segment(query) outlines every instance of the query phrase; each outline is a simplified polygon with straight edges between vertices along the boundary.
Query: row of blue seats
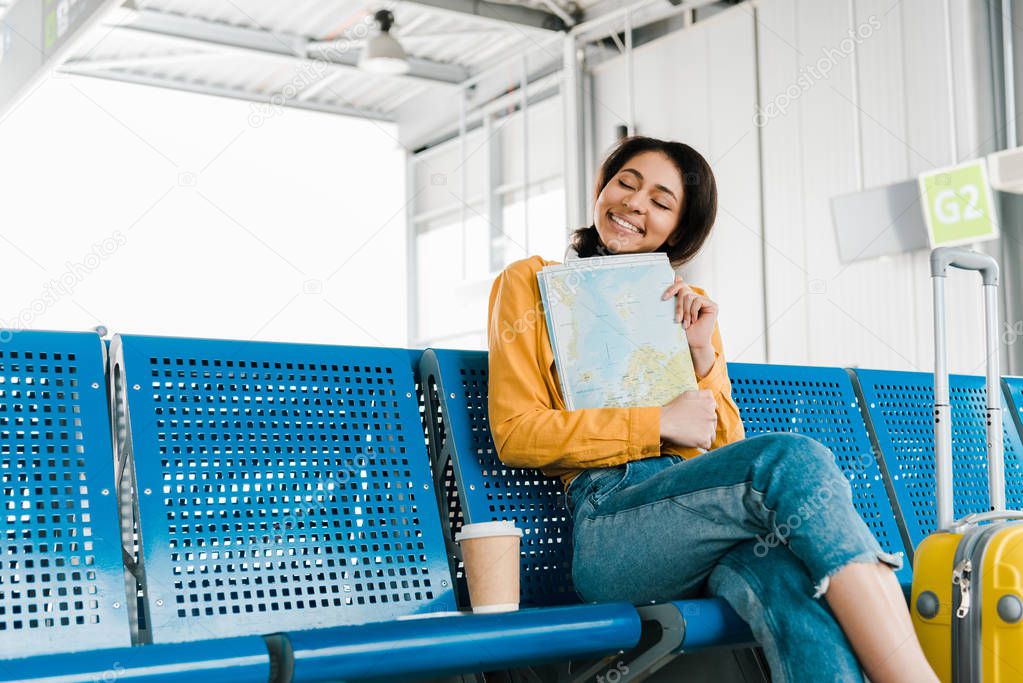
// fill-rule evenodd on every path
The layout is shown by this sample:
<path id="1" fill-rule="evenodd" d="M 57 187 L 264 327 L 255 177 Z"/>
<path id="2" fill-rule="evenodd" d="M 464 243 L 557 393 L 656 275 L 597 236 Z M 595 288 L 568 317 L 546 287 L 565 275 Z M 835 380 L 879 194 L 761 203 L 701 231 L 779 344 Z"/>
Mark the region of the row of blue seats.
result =
<path id="1" fill-rule="evenodd" d="M 571 525 L 556 480 L 507 468 L 497 460 L 486 420 L 486 353 L 117 336 L 108 348 L 92 333 L 15 332 L 0 348 L 0 473 L 7 539 L 0 575 L 0 680 L 185 679 L 205 670 L 238 681 L 403 680 L 570 660 L 598 659 L 582 672 L 564 672 L 564 680 L 585 680 L 607 664 L 602 658 L 631 650 L 635 671 L 655 669 L 676 653 L 707 647 L 755 644 L 748 630 L 726 604 L 711 598 L 660 605 L 580 604 L 570 585 Z M 826 444 L 850 476 L 859 510 L 887 551 L 909 551 L 933 526 L 933 454 L 928 374 L 735 364 L 728 367 L 748 435 L 778 430 L 805 433 Z M 461 523 L 513 518 L 523 528 L 522 611 L 495 615 L 470 615 L 452 535 Z M 983 457 L 983 378 L 953 377 L 958 514 L 987 508 Z M 1018 505 L 1021 488 L 1018 423 L 1006 419 L 1006 468 L 1010 506 Z M 1019 379 L 1006 378 L 1007 400 L 1023 406 Z M 661 640 L 638 647 L 645 624 L 659 625 Z M 899 579 L 909 585 L 908 562 Z"/>
<path id="2" fill-rule="evenodd" d="M 5 516 L 5 540 L 0 579 L 0 681 L 191 681 L 204 674 L 228 681 L 315 681 L 410 680 L 601 656 L 636 646 L 643 629 L 635 608 L 625 603 L 478 615 L 458 610 L 434 494 L 415 372 L 421 352 L 397 349 L 118 336 L 107 347 L 95 333 L 5 332 L 0 350 L 0 496 Z"/>
<path id="3" fill-rule="evenodd" d="M 783 431 L 807 435 L 828 446 L 850 481 L 856 509 L 886 551 L 907 557 L 897 577 L 910 598 L 913 548 L 936 527 L 933 420 L 933 376 L 927 373 L 815 367 L 728 363 L 732 389 L 748 437 Z M 442 480 L 449 538 L 464 524 L 509 519 L 524 529 L 521 571 L 524 606 L 571 604 L 578 601 L 571 584 L 571 518 L 564 506 L 561 482 L 529 471 L 507 467 L 497 457 L 487 418 L 487 356 L 486 352 L 432 349 L 425 352 L 419 371 L 427 391 L 427 414 L 434 471 Z M 950 379 L 953 414 L 955 509 L 957 517 L 989 509 L 986 453 L 984 376 L 953 375 Z M 752 638 L 746 626 L 722 599 L 707 599 L 698 601 L 677 601 L 658 609 L 681 615 L 682 631 L 668 632 L 658 649 L 671 654 L 707 647 L 749 644 Z M 1014 417 L 1004 420 L 1005 471 L 1008 507 L 1020 510 L 1023 503 L 1023 473 L 1020 438 L 1023 403 L 1023 378 L 1003 377 L 1003 409 Z M 453 568 L 462 583 L 457 547 L 448 544 Z"/>

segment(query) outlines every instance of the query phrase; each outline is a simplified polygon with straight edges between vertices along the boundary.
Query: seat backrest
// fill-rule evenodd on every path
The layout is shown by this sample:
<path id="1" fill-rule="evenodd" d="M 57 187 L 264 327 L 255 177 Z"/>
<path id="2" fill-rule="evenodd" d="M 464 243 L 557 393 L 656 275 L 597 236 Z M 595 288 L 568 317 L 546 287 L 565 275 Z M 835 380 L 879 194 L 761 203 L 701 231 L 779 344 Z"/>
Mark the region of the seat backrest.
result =
<path id="1" fill-rule="evenodd" d="M 111 347 L 127 427 L 129 451 L 119 455 L 133 469 L 137 488 L 142 580 L 152 642 L 171 642 L 382 621 L 413 615 L 453 611 L 455 607 L 411 366 L 419 354 L 401 349 L 127 336 L 119 336 Z"/>
<path id="2" fill-rule="evenodd" d="M 11 331 L 0 331 L 0 501 L 3 507 L 4 543 L 0 569 L 0 659 L 129 645 L 131 641 L 120 546 L 109 416 L 107 407 L 103 341 L 94 333 Z"/>
<path id="3" fill-rule="evenodd" d="M 739 409 L 747 437 L 765 433 L 787 432 L 806 435 L 828 447 L 835 456 L 836 463 L 848 478 L 852 491 L 854 506 L 886 553 L 903 553 L 907 559 L 897 574 L 901 583 L 908 584 L 911 580 L 911 569 L 905 547 L 876 457 L 874 453 L 850 378 L 843 368 L 735 363 L 729 363 L 728 371 L 732 386 L 732 396 Z"/>
<path id="4" fill-rule="evenodd" d="M 420 372 L 428 391 L 428 420 L 437 433 L 432 438 L 435 470 L 452 470 L 444 482 L 450 502 L 446 505 L 452 534 L 465 522 L 512 520 L 524 530 L 522 558 L 523 604 L 539 605 L 578 600 L 571 586 L 571 517 L 562 505 L 562 483 L 535 470 L 519 470 L 505 466 L 497 457 L 487 418 L 487 352 L 440 349 L 430 349 L 424 354 Z M 729 363 L 732 391 L 748 435 L 770 432 L 798 432 L 813 437 L 832 449 L 840 466 L 850 478 L 856 508 L 887 552 L 906 552 L 848 376 L 843 369 Z M 900 582 L 909 583 L 911 570 L 907 561 L 899 574 Z"/>
<path id="5" fill-rule="evenodd" d="M 580 601 L 571 584 L 571 518 L 564 505 L 563 486 L 558 479 L 544 476 L 539 470 L 510 468 L 498 459 L 490 431 L 487 407 L 488 383 L 487 352 L 429 348 L 424 353 L 419 372 L 427 392 L 427 422 L 433 432 L 431 439 L 434 471 L 442 476 L 447 493 L 441 502 L 448 515 L 447 526 L 451 538 L 464 524 L 501 520 L 514 521 L 523 532 L 521 544 L 520 603 L 523 607 L 576 604 Z M 462 587 L 459 599 L 465 599 Z"/>
<path id="6" fill-rule="evenodd" d="M 915 548 L 937 526 L 936 499 L 934 421 L 933 415 L 934 395 L 933 375 L 929 373 L 873 370 L 865 369 L 853 372 L 869 417 L 869 427 L 887 472 L 911 548 Z M 952 412 L 954 514 L 957 519 L 970 513 L 986 511 L 989 506 L 985 424 L 986 417 L 985 377 L 951 374 L 949 383 Z M 1020 438 L 1013 420 L 1006 414 L 1003 424 L 1006 491 L 1007 507 L 1020 510 L 1023 503 L 1023 474 Z"/>

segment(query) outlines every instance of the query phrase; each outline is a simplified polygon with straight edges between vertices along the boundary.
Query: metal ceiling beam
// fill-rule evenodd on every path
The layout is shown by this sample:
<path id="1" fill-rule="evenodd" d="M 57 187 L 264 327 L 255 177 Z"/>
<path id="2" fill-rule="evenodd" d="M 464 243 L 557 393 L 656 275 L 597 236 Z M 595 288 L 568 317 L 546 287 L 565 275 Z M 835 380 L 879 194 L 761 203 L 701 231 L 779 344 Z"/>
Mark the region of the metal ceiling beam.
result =
<path id="1" fill-rule="evenodd" d="M 638 31 L 642 27 L 677 16 L 683 13 L 711 6 L 724 4 L 724 0 L 634 0 L 623 3 L 618 0 L 602 0 L 589 8 L 583 15 L 583 21 L 571 28 L 571 32 L 578 41 L 588 42 L 602 39 L 614 33 L 623 32 L 625 15 L 629 14 L 631 26 Z M 633 48 L 639 44 L 634 42 Z"/>
<path id="2" fill-rule="evenodd" d="M 81 71 L 90 71 L 116 69 L 127 69 L 147 66 L 162 65 L 219 58 L 219 54 L 215 52 L 189 52 L 172 54 L 144 56 L 130 56 L 106 59 L 91 60 L 87 59 L 74 59 L 66 61 L 62 66 Z"/>
<path id="3" fill-rule="evenodd" d="M 300 65 L 313 65 L 322 61 L 339 68 L 366 73 L 358 68 L 358 50 L 343 39 L 324 45 L 296 35 L 234 26 L 149 10 L 139 10 L 132 13 L 130 20 L 116 25 L 119 31 L 129 31 L 141 36 L 172 41 L 198 49 L 228 51 L 238 54 L 252 55 L 291 61 Z M 409 56 L 410 72 L 400 76 L 382 76 L 386 78 L 398 78 L 450 85 L 458 84 L 469 76 L 468 71 L 459 65 L 443 64 Z"/>
<path id="4" fill-rule="evenodd" d="M 310 84 L 298 93 L 297 98 L 302 101 L 311 100 L 323 91 L 328 89 L 334 81 L 338 79 L 343 72 L 340 70 L 336 70 L 331 74 L 329 74 Z"/>
<path id="5" fill-rule="evenodd" d="M 434 31 L 418 33 L 403 33 L 399 35 L 392 29 L 391 33 L 401 44 L 405 45 L 424 40 L 453 39 L 461 39 L 495 35 L 508 35 L 508 28 L 486 27 L 488 28 L 467 29 L 443 31 Z M 321 40 L 311 41 L 308 45 L 308 49 L 329 49 L 339 40 L 347 40 L 342 38 L 334 40 Z M 354 45 L 361 46 L 366 42 L 366 38 L 347 39 Z"/>
<path id="6" fill-rule="evenodd" d="M 252 102 L 266 106 L 268 110 L 263 118 L 269 118 L 276 107 L 285 107 L 390 122 L 394 122 L 394 117 L 382 112 L 337 105 L 330 105 L 294 98 L 272 101 L 270 95 L 260 95 L 252 92 L 217 86 L 156 77 L 126 72 L 82 70 L 66 65 L 58 69 L 62 73 L 105 79 L 141 85 L 145 85 Z M 253 117 L 260 117 L 260 112 L 253 112 Z"/>
<path id="7" fill-rule="evenodd" d="M 447 13 L 463 17 L 468 16 L 506 28 L 512 25 L 543 31 L 564 31 L 566 27 L 565 22 L 554 14 L 522 5 L 506 4 L 502 2 L 489 2 L 481 0 L 400 0 L 392 11 L 400 20 L 401 5 L 413 5 L 426 8 L 432 11 Z"/>

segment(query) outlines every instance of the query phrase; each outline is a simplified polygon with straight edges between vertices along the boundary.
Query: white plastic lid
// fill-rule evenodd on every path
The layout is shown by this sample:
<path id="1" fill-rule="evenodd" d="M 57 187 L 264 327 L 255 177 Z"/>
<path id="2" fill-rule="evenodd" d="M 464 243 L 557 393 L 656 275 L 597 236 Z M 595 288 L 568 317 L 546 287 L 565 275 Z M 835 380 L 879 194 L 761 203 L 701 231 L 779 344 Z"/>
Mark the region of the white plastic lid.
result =
<path id="1" fill-rule="evenodd" d="M 460 531 L 455 534 L 455 541 L 460 542 L 463 540 L 494 536 L 516 536 L 521 537 L 523 534 L 522 530 L 516 527 L 513 521 L 492 521 L 483 523 L 467 524 L 463 525 Z"/>
<path id="2" fill-rule="evenodd" d="M 505 612 L 510 611 L 515 611 L 519 609 L 519 603 L 501 603 L 497 604 L 478 606 L 473 606 L 472 609 L 473 613 L 479 614 Z"/>

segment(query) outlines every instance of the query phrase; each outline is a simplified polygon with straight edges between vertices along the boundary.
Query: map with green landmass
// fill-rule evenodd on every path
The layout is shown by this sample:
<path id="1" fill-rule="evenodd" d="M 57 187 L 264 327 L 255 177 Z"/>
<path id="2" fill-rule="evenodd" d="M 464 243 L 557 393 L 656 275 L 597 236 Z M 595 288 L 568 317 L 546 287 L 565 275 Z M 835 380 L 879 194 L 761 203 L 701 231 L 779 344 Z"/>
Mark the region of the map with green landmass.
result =
<path id="1" fill-rule="evenodd" d="M 683 325 L 674 322 L 675 297 L 662 301 L 661 295 L 674 279 L 674 272 L 665 253 L 580 258 L 560 265 L 543 267 L 537 274 L 558 375 L 568 410 L 605 407 L 662 406 L 685 391 L 698 388 Z"/>

